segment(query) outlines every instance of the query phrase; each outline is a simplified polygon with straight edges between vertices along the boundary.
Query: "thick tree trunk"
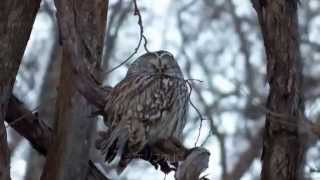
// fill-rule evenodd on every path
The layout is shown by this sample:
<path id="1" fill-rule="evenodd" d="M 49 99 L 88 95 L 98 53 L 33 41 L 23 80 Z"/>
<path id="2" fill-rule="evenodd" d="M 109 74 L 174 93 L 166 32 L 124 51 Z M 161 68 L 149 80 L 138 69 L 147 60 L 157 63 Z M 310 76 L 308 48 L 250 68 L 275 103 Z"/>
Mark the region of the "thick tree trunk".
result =
<path id="1" fill-rule="evenodd" d="M 4 124 L 7 108 L 8 102 L 11 95 L 16 76 L 24 51 L 31 32 L 32 26 L 37 12 L 40 5 L 40 0 L 23 1 L 17 0 L 5 0 L 0 2 L 0 75 L 0 144 L 0 180 L 6 180 L 10 179 L 10 165 L 9 158 L 10 158 L 7 141 L 7 137 L 6 130 Z"/>
<path id="2" fill-rule="evenodd" d="M 92 112 L 92 107 L 89 106 L 86 101 L 76 89 L 73 83 L 75 74 L 71 70 L 71 64 L 69 60 L 70 56 L 65 50 L 64 53 L 61 69 L 61 75 L 58 95 L 57 104 L 57 115 L 55 131 L 57 135 L 52 147 L 51 145 L 45 166 L 43 179 L 53 179 L 57 180 L 68 179 L 84 179 L 88 169 L 87 163 L 89 159 L 90 139 L 92 131 L 93 118 L 89 118 Z"/>
<path id="3" fill-rule="evenodd" d="M 106 24 L 107 0 L 57 0 L 56 5 L 58 12 L 58 19 L 63 53 L 57 104 L 56 132 L 57 136 L 49 151 L 43 174 L 41 180 L 68 180 L 73 179 L 82 180 L 86 178 L 88 167 L 89 153 L 91 145 L 91 138 L 94 122 L 92 117 L 93 108 L 81 94 L 78 90 L 78 85 L 85 82 L 79 82 L 77 71 L 79 64 L 87 64 L 88 69 L 92 70 L 93 73 L 97 64 L 100 64 L 104 33 Z"/>
<path id="4" fill-rule="evenodd" d="M 302 66 L 299 48 L 299 39 L 297 13 L 297 1 L 293 0 L 252 0 L 259 17 L 259 22 L 261 26 L 267 58 L 267 79 L 270 86 L 270 92 L 268 98 L 267 107 L 269 111 L 266 118 L 262 159 L 263 160 L 261 178 L 263 180 L 297 180 L 302 178 L 304 150 L 304 146 L 299 129 L 304 119 L 304 106 L 302 90 Z"/>

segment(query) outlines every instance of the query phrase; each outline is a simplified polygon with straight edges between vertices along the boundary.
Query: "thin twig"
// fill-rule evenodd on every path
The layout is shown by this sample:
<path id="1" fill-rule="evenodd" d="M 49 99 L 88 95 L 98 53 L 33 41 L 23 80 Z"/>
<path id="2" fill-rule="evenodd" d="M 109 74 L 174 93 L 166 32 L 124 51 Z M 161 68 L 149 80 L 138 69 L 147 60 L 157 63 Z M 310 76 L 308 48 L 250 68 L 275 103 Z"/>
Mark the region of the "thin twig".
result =
<path id="1" fill-rule="evenodd" d="M 150 52 L 147 47 L 147 43 L 148 43 L 146 36 L 144 34 L 144 29 L 142 21 L 142 17 L 136 1 L 137 0 L 133 0 L 134 4 L 134 16 L 138 16 L 138 23 L 140 30 L 140 37 L 137 45 L 135 49 L 134 48 L 134 52 L 129 55 L 125 60 L 118 65 L 113 68 L 105 73 L 103 74 L 106 75 L 112 72 L 122 66 L 130 60 L 138 51 L 141 45 L 143 39 L 144 41 L 144 48 L 147 53 L 149 53 Z"/>
<path id="2" fill-rule="evenodd" d="M 134 15 L 137 16 L 138 16 L 138 24 L 140 28 L 140 44 L 143 38 L 144 42 L 144 48 L 146 52 L 150 52 L 149 51 L 147 47 L 147 39 L 144 34 L 144 29 L 143 25 L 142 18 L 140 11 L 137 4 L 136 0 L 133 0 L 135 9 L 134 10 Z"/>
<path id="3" fill-rule="evenodd" d="M 204 119 L 205 120 L 202 115 L 200 111 L 192 102 L 190 97 L 192 92 L 192 85 L 191 81 L 195 81 L 202 82 L 201 80 L 193 79 L 188 79 L 184 81 L 188 84 L 190 90 L 189 91 L 189 101 L 190 105 L 194 108 L 198 115 L 200 119 L 200 123 L 199 132 L 195 142 L 195 145 L 194 146 L 196 147 L 200 137 L 202 127 L 202 123 Z"/>

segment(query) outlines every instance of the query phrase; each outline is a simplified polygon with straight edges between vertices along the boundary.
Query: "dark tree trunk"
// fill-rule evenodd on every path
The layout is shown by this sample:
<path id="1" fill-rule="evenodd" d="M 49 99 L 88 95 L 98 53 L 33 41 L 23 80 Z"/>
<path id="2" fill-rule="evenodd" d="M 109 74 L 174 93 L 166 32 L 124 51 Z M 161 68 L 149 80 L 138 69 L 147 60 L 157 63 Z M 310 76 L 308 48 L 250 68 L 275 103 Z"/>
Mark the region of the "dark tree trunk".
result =
<path id="1" fill-rule="evenodd" d="M 57 135 L 52 146 L 50 148 L 43 174 L 41 180 L 68 180 L 73 179 L 82 180 L 86 178 L 88 167 L 89 153 L 91 145 L 91 136 L 93 131 L 94 123 L 92 116 L 93 108 L 81 94 L 78 90 L 78 85 L 85 82 L 79 82 L 79 75 L 77 71 L 80 65 L 86 64 L 88 69 L 92 70 L 93 76 L 96 69 L 96 65 L 100 65 L 103 44 L 103 40 L 106 24 L 107 0 L 56 0 L 56 5 L 58 12 L 58 19 L 60 31 L 60 38 L 62 45 L 62 61 L 59 88 L 58 91 L 56 125 L 55 130 Z"/>
<path id="2" fill-rule="evenodd" d="M 5 0 L 0 3 L 0 74 L 0 144 L 0 180 L 6 180 L 10 179 L 10 165 L 9 158 L 10 158 L 7 141 L 7 137 L 6 130 L 4 124 L 9 99 L 11 95 L 16 76 L 24 51 L 31 32 L 32 26 L 37 12 L 40 5 L 40 0 L 25 1 L 15 0 Z"/>
<path id="3" fill-rule="evenodd" d="M 266 119 L 263 148 L 262 160 L 263 162 L 261 176 L 261 180 L 297 180 L 302 178 L 304 150 L 304 146 L 299 129 L 299 125 L 304 121 L 304 106 L 302 88 L 302 65 L 300 56 L 297 11 L 297 1 L 293 0 L 252 0 L 254 6 L 257 11 L 266 49 L 267 61 L 267 78 L 270 88 L 267 105 L 268 111 Z"/>
<path id="4" fill-rule="evenodd" d="M 58 96 L 56 107 L 57 107 L 57 111 L 55 132 L 57 135 L 52 146 L 50 148 L 46 163 L 44 170 L 44 175 L 41 179 L 53 179 L 57 180 L 68 179 L 84 179 L 88 169 L 87 163 L 89 159 L 90 139 L 92 131 L 92 126 L 93 122 L 92 118 L 89 118 L 92 112 L 92 108 L 88 105 L 86 101 L 76 89 L 73 83 L 75 74 L 70 70 L 71 65 L 69 58 L 68 52 L 64 51 L 63 62 L 62 62 Z"/>

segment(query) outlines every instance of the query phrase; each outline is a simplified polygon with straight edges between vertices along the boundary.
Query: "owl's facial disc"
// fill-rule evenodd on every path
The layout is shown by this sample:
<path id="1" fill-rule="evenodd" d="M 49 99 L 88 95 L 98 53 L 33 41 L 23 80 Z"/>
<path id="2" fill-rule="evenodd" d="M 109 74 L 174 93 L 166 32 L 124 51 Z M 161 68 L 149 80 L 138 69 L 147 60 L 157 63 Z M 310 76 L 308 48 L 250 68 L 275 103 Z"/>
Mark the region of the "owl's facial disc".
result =
<path id="1" fill-rule="evenodd" d="M 172 63 L 176 63 L 173 61 L 175 61 L 173 55 L 170 53 L 166 51 L 156 51 L 158 52 L 154 52 L 155 58 L 152 62 L 151 60 L 152 65 L 156 71 L 158 73 L 162 74 L 166 74 L 169 70 L 170 66 L 171 67 L 175 65 Z"/>

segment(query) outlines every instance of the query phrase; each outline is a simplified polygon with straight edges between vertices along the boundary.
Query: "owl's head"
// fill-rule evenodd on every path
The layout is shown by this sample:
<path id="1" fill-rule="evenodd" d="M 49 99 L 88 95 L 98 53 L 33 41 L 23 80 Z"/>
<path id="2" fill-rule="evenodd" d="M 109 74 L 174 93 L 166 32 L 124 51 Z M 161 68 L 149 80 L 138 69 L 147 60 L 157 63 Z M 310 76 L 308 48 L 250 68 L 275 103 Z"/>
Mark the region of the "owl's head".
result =
<path id="1" fill-rule="evenodd" d="M 183 76 L 180 68 L 173 56 L 170 52 L 162 50 L 159 51 L 146 53 L 136 59 L 130 66 L 127 73 L 127 76 L 140 74 L 144 73 L 148 74 L 161 74 L 169 76 L 175 76 L 173 77 L 183 78 Z"/>

